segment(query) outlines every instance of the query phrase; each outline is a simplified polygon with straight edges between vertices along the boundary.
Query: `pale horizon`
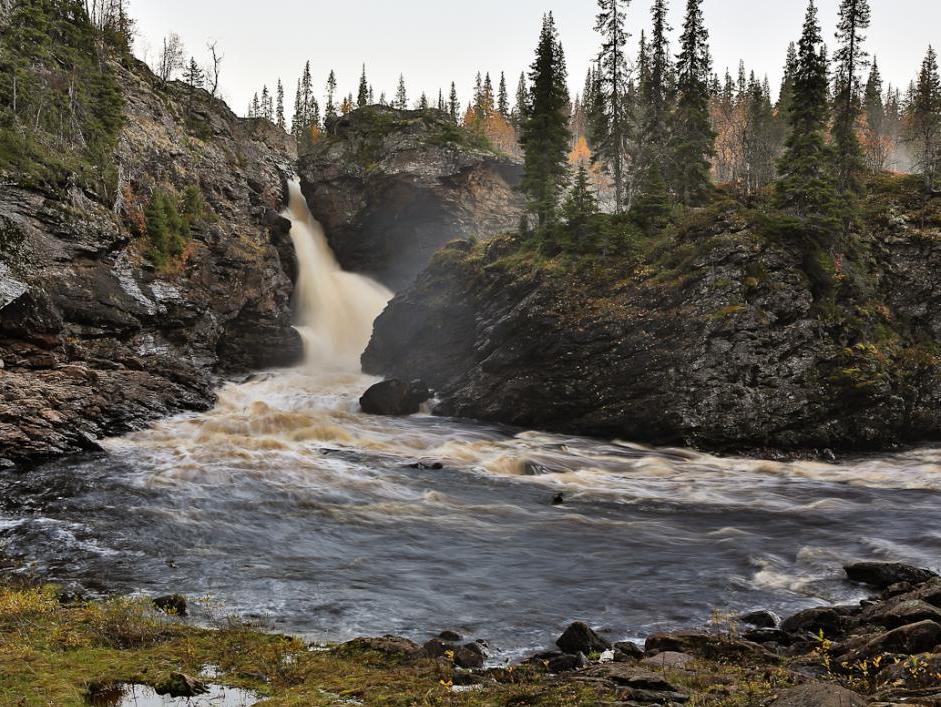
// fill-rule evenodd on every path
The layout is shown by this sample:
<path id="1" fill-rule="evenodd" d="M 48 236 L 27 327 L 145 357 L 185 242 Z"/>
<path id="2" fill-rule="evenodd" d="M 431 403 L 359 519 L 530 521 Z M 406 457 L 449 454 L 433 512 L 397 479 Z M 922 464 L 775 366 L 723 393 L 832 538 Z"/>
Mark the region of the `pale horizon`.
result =
<path id="1" fill-rule="evenodd" d="M 405 77 L 410 103 L 424 91 L 432 102 L 455 81 L 462 104 L 466 107 L 477 71 L 490 72 L 496 87 L 502 69 L 512 98 L 520 72 L 529 69 L 543 12 L 553 11 L 566 53 L 572 97 L 582 89 L 585 73 L 596 55 L 599 39 L 594 31 L 595 1 L 583 0 L 564 4 L 523 0 L 510 4 L 489 0 L 442 9 L 442 4 L 419 0 L 394 4 L 374 1 L 342 5 L 286 0 L 277 14 L 219 0 L 203 0 L 198 4 L 181 0 L 132 0 L 130 11 L 139 24 L 135 53 L 149 62 L 155 58 L 163 36 L 174 31 L 182 37 L 188 55 L 208 64 L 207 42 L 216 40 L 224 55 L 219 92 L 236 112 L 243 115 L 254 93 L 266 85 L 273 91 L 279 77 L 284 83 L 287 115 L 292 112 L 294 91 L 305 62 L 310 59 L 318 99 L 322 104 L 328 72 L 335 70 L 339 84 L 338 96 L 355 95 L 363 63 L 378 98 L 383 90 L 391 100 L 401 73 Z M 704 7 L 715 69 L 721 76 L 727 67 L 735 76 L 740 58 L 760 78 L 767 76 L 775 94 L 780 83 L 787 45 L 798 39 L 807 3 L 803 0 L 751 2 L 747 0 L 705 0 Z M 878 59 L 884 82 L 905 89 L 914 78 L 929 44 L 941 45 L 941 3 L 930 0 L 872 0 L 873 20 L 865 48 Z M 630 55 L 635 54 L 641 30 L 649 28 L 649 1 L 633 2 L 629 6 Z M 825 39 L 833 46 L 838 0 L 819 1 Z M 686 3 L 675 0 L 671 4 L 672 41 L 676 43 Z"/>

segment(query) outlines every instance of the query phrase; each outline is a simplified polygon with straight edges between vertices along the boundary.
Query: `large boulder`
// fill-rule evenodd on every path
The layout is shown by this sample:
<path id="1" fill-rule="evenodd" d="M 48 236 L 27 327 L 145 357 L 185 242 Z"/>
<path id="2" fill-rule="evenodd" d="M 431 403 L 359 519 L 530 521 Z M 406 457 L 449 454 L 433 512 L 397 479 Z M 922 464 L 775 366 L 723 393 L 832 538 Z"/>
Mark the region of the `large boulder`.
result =
<path id="1" fill-rule="evenodd" d="M 378 383 L 369 388 L 360 399 L 360 405 L 363 412 L 373 415 L 398 416 L 406 416 L 418 413 L 422 404 L 431 398 L 431 392 L 423 382 L 417 380 L 409 383 L 394 379 Z"/>
<path id="2" fill-rule="evenodd" d="M 896 584 L 906 583 L 913 584 L 920 584 L 938 577 L 938 574 L 932 571 L 900 563 L 870 562 L 858 562 L 846 565 L 844 569 L 850 581 L 860 583 L 880 589 L 886 589 Z"/>
<path id="3" fill-rule="evenodd" d="M 369 274 L 395 290 L 409 285 L 441 246 L 458 237 L 483 239 L 517 228 L 524 209 L 523 197 L 514 189 L 522 175 L 521 163 L 489 148 L 475 136 L 453 125 L 448 116 L 437 111 L 400 111 L 375 105 L 354 111 L 331 124 L 326 135 L 300 161 L 301 184 L 314 216 L 323 224 L 331 246 L 344 269 Z"/>
<path id="4" fill-rule="evenodd" d="M 584 622 L 575 622 L 569 626 L 561 636 L 557 639 L 556 644 L 564 653 L 571 654 L 583 653 L 587 655 L 591 653 L 600 652 L 610 649 L 611 645 L 608 641 L 600 636 Z"/>

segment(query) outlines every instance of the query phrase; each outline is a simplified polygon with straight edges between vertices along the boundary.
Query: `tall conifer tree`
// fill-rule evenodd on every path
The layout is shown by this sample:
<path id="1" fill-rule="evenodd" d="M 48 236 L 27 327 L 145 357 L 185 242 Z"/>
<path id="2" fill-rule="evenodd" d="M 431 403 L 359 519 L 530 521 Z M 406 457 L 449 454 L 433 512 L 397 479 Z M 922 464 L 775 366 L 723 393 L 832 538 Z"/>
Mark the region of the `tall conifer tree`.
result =
<path id="1" fill-rule="evenodd" d="M 688 0 L 676 69 L 677 79 L 677 96 L 673 124 L 671 186 L 679 202 L 689 205 L 703 203 L 710 190 L 710 158 L 714 153 L 715 136 L 710 122 L 708 84 L 711 71 L 711 61 L 708 45 L 708 32 L 705 26 L 702 10 L 702 0 Z"/>
<path id="2" fill-rule="evenodd" d="M 835 227 L 836 190 L 832 169 L 831 151 L 826 143 L 826 132 L 829 121 L 828 96 L 828 73 L 825 55 L 821 50 L 823 42 L 815 0 L 810 0 L 798 49 L 797 65 L 793 81 L 793 96 L 788 118 L 791 131 L 787 139 L 785 153 L 780 161 L 776 198 L 779 207 L 802 220 L 813 236 L 824 236 Z"/>
<path id="3" fill-rule="evenodd" d="M 556 221 L 560 198 L 567 180 L 568 168 L 569 133 L 566 113 L 569 103 L 566 68 L 563 49 L 558 36 L 553 16 L 550 12 L 544 18 L 535 60 L 531 68 L 529 98 L 521 129 L 521 142 L 524 152 L 524 173 L 520 187 L 528 198 L 529 210 L 535 215 L 539 226 L 544 227 Z"/>
<path id="4" fill-rule="evenodd" d="M 837 31 L 838 48 L 834 56 L 836 67 L 833 137 L 838 189 L 845 195 L 861 191 L 860 174 L 863 168 L 862 151 L 856 130 L 860 109 L 860 72 L 868 63 L 868 56 L 863 47 L 865 39 L 864 33 L 871 23 L 871 12 L 868 0 L 842 0 L 839 10 L 839 19 Z"/>
<path id="5" fill-rule="evenodd" d="M 602 35 L 602 45 L 598 56 L 599 74 L 597 82 L 598 94 L 591 105 L 593 146 L 597 157 L 611 174 L 615 193 L 615 211 L 620 214 L 626 202 L 626 192 L 625 188 L 628 153 L 628 108 L 626 98 L 628 79 L 628 72 L 625 51 L 628 36 L 625 26 L 626 10 L 630 0 L 598 0 L 599 10 L 596 20 L 596 31 Z"/>
<path id="6" fill-rule="evenodd" d="M 358 90 L 357 103 L 357 107 L 362 108 L 367 106 L 369 102 L 369 87 L 366 75 L 366 69 L 365 64 L 363 65 Z"/>

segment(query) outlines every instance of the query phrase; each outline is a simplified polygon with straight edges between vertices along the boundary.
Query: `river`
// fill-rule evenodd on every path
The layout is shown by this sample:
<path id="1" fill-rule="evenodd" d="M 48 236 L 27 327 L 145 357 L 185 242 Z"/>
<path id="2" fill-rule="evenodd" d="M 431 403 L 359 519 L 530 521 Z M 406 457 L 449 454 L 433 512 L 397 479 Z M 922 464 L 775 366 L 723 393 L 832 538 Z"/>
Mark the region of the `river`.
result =
<path id="1" fill-rule="evenodd" d="M 202 615 L 232 612 L 278 630 L 327 641 L 392 632 L 420 640 L 447 628 L 488 641 L 494 654 L 509 659 L 548 645 L 571 620 L 583 619 L 619 638 L 639 638 L 657 629 L 701 625 L 717 610 L 726 613 L 766 607 L 781 613 L 822 603 L 858 599 L 863 593 L 843 580 L 841 566 L 853 558 L 897 560 L 938 569 L 941 559 L 941 449 L 925 449 L 829 464 L 721 458 L 695 452 L 540 433 L 422 415 L 405 418 L 375 418 L 358 412 L 358 397 L 374 380 L 357 372 L 357 356 L 367 342 L 372 322 L 391 294 L 365 278 L 339 271 L 295 184 L 289 212 L 301 267 L 298 323 L 309 352 L 303 367 L 265 372 L 223 387 L 215 410 L 167 419 L 137 433 L 104 442 L 107 453 L 49 463 L 23 476 L 0 476 L 0 549 L 36 574 L 101 590 L 158 594 L 177 592 L 205 599 Z"/>

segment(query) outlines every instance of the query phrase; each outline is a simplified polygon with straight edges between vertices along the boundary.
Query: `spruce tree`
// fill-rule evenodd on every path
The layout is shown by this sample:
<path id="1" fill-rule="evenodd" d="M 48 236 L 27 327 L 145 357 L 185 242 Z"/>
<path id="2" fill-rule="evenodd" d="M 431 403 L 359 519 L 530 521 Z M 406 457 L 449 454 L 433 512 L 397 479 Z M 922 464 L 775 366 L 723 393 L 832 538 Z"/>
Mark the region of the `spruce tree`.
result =
<path id="1" fill-rule="evenodd" d="M 270 94 L 266 84 L 262 89 L 260 105 L 261 103 L 261 117 L 269 121 L 272 119 L 272 115 L 270 107 Z"/>
<path id="2" fill-rule="evenodd" d="M 277 82 L 276 116 L 276 125 L 282 130 L 286 130 L 286 121 L 284 101 L 284 88 L 280 77 Z"/>
<path id="3" fill-rule="evenodd" d="M 527 111 L 529 96 L 525 72 L 520 74 L 517 87 L 515 103 L 512 115 L 512 123 L 518 132 Z"/>
<path id="4" fill-rule="evenodd" d="M 497 110 L 504 119 L 509 120 L 510 116 L 509 95 L 508 97 L 507 86 L 505 77 L 505 73 L 501 71 L 499 87 Z"/>
<path id="5" fill-rule="evenodd" d="M 941 76 L 939 76 L 938 58 L 934 48 L 930 46 L 923 62 L 909 102 L 907 140 L 912 146 L 917 166 L 923 173 L 927 191 L 934 191 L 941 186 Z"/>
<path id="6" fill-rule="evenodd" d="M 401 110 L 406 110 L 408 106 L 407 92 L 404 77 L 404 75 L 400 74 L 396 96 L 396 103 L 395 107 Z"/>
<path id="7" fill-rule="evenodd" d="M 291 133 L 295 138 L 299 140 L 305 125 L 306 119 L 302 95 L 301 79 L 299 79 L 297 85 L 294 107 L 294 112 L 292 118 Z"/>
<path id="8" fill-rule="evenodd" d="M 366 107 L 369 103 L 369 88 L 366 73 L 366 68 L 364 63 L 362 70 L 358 91 L 357 102 L 357 107 L 361 108 Z"/>
<path id="9" fill-rule="evenodd" d="M 784 75 L 779 93 L 779 98 L 777 106 L 778 114 L 782 119 L 787 120 L 793 101 L 794 82 L 798 68 L 798 60 L 797 47 L 796 43 L 791 42 L 788 47 L 784 71 Z"/>
<path id="10" fill-rule="evenodd" d="M 420 111 L 426 111 L 430 108 L 429 103 L 426 93 L 423 91 L 420 97 L 418 107 Z"/>
<path id="11" fill-rule="evenodd" d="M 879 171 L 885 168 L 888 157 L 889 140 L 887 134 L 887 115 L 885 103 L 883 96 L 883 84 L 877 60 L 874 56 L 872 65 L 863 94 L 863 106 L 865 145 L 864 152 L 868 168 L 875 171 Z"/>
<path id="12" fill-rule="evenodd" d="M 484 81 L 480 108 L 482 117 L 487 118 L 494 112 L 495 108 L 494 90 L 490 74 L 487 72 Z"/>
<path id="13" fill-rule="evenodd" d="M 593 191 L 586 166 L 582 164 L 578 169 L 571 187 L 562 206 L 562 214 L 568 227 L 568 237 L 574 241 L 573 245 L 587 250 L 590 244 L 585 242 L 591 235 L 591 220 L 598 210 L 597 200 Z"/>
<path id="14" fill-rule="evenodd" d="M 446 112 L 447 108 L 444 97 L 443 90 L 439 88 L 439 93 L 437 101 L 437 110 L 442 112 Z"/>
<path id="15" fill-rule="evenodd" d="M 448 112 L 452 122 L 456 125 L 459 123 L 460 113 L 460 104 L 455 82 L 452 81 L 449 97 L 448 108 Z"/>
<path id="16" fill-rule="evenodd" d="M 521 142 L 524 153 L 524 173 L 520 187 L 527 197 L 530 212 L 535 215 L 538 225 L 543 228 L 556 221 L 560 197 L 566 181 L 568 170 L 567 158 L 570 137 L 565 112 L 569 102 L 564 54 L 557 32 L 553 16 L 550 12 L 544 18 L 535 60 L 531 68 L 529 98 L 521 129 Z"/>
<path id="17" fill-rule="evenodd" d="M 337 87 L 337 82 L 334 71 L 330 70 L 326 86 L 327 91 L 326 96 L 325 112 L 324 117 L 326 122 L 331 121 L 337 117 L 338 108 L 335 101 L 335 95 Z"/>
<path id="18" fill-rule="evenodd" d="M 776 201 L 779 208 L 802 220 L 811 236 L 822 237 L 835 227 L 836 188 L 832 170 L 831 152 L 826 142 L 826 132 L 829 121 L 828 96 L 828 72 L 824 54 L 820 51 L 823 41 L 815 1 L 810 0 L 799 45 L 796 70 L 794 75 L 792 104 L 788 116 L 790 129 L 785 152 L 779 163 L 779 178 L 776 191 Z"/>
<path id="19" fill-rule="evenodd" d="M 856 128 L 860 110 L 860 71 L 868 64 L 868 55 L 862 46 L 866 38 L 863 34 L 870 25 L 871 13 L 868 0 L 842 0 L 839 10 L 839 19 L 837 31 L 838 48 L 834 56 L 836 65 L 833 137 L 837 186 L 840 192 L 845 195 L 861 192 L 860 174 L 863 169 L 862 151 L 857 134 Z"/>
<path id="20" fill-rule="evenodd" d="M 625 204 L 625 187 L 628 151 L 628 121 L 626 99 L 628 75 L 625 48 L 628 37 L 625 27 L 625 14 L 628 4 L 627 0 L 598 0 L 599 10 L 596 20 L 596 31 L 602 35 L 602 44 L 598 58 L 599 71 L 598 86 L 599 93 L 593 106 L 593 127 L 592 132 L 595 152 L 612 176 L 615 194 L 615 211 L 620 214 Z"/>
<path id="21" fill-rule="evenodd" d="M 652 235 L 665 226 L 668 221 L 672 208 L 672 204 L 662 170 L 659 162 L 652 162 L 640 177 L 639 194 L 630 212 L 631 217 L 648 235 Z"/>
<path id="22" fill-rule="evenodd" d="M 676 84 L 677 97 L 673 123 L 671 184 L 673 192 L 681 203 L 691 205 L 702 203 L 710 192 L 710 158 L 714 153 L 715 136 L 710 122 L 708 83 L 711 70 L 711 62 L 708 45 L 708 32 L 705 26 L 701 5 L 703 0 L 687 0 L 687 7 L 676 70 L 677 77 Z"/>

